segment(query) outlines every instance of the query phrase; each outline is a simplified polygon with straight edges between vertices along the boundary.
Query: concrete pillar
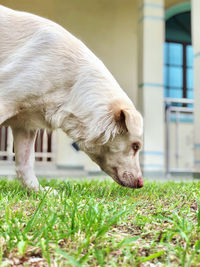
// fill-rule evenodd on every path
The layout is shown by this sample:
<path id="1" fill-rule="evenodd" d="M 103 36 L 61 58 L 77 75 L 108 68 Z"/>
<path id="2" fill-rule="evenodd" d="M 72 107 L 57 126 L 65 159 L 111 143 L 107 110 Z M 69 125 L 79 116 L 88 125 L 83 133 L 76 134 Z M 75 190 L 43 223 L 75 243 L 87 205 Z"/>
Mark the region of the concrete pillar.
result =
<path id="1" fill-rule="evenodd" d="M 164 174 L 165 168 L 165 155 L 164 150 L 165 146 L 164 123 L 164 96 L 163 73 L 163 58 L 164 36 L 164 0 L 139 0 L 139 39 L 138 47 L 139 51 L 138 60 L 139 65 L 138 68 L 139 72 L 138 79 L 138 94 L 139 98 L 138 100 L 140 109 L 144 117 L 144 143 L 143 150 L 141 153 L 141 167 L 142 165 L 144 175 L 159 175 Z"/>
<path id="2" fill-rule="evenodd" d="M 198 0 L 191 0 L 191 10 L 192 20 L 191 18 L 192 26 L 192 42 L 194 50 L 194 172 L 200 172 L 200 1 Z"/>

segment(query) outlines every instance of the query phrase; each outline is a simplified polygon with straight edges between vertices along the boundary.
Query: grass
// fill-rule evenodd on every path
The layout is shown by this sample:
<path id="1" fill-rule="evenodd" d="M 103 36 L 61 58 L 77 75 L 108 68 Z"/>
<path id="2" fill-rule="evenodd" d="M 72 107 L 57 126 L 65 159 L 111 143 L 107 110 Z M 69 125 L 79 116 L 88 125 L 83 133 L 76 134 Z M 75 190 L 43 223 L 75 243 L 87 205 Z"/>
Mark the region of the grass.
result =
<path id="1" fill-rule="evenodd" d="M 200 266 L 200 183 L 175 183 L 171 182 L 165 183 L 146 182 L 144 188 L 137 190 L 123 188 L 112 182 L 84 181 L 86 182 L 72 181 L 59 182 L 55 180 L 50 182 L 42 181 L 42 185 L 50 185 L 58 191 L 59 195 L 55 196 L 49 192 L 45 193 L 29 193 L 16 182 L 11 182 L 4 180 L 0 180 L 0 266 L 102 266 Z"/>

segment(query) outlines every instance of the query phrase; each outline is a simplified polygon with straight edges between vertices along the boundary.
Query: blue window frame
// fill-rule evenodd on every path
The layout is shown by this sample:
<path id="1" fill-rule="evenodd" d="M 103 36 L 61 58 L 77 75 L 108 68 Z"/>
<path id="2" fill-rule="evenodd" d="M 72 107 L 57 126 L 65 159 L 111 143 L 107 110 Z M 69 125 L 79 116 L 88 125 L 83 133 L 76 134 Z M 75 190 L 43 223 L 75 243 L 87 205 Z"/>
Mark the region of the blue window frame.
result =
<path id="1" fill-rule="evenodd" d="M 164 45 L 164 86 L 165 88 L 164 93 L 165 97 L 176 98 L 186 98 L 193 99 L 193 86 L 194 88 L 193 79 L 193 48 L 191 44 L 191 16 L 190 12 L 184 12 L 175 15 L 166 21 L 166 41 Z"/>
<path id="2" fill-rule="evenodd" d="M 186 98 L 193 99 L 193 86 L 194 88 L 193 81 L 193 49 L 191 45 L 185 43 L 165 42 L 164 49 L 164 77 L 165 97 L 176 98 Z"/>

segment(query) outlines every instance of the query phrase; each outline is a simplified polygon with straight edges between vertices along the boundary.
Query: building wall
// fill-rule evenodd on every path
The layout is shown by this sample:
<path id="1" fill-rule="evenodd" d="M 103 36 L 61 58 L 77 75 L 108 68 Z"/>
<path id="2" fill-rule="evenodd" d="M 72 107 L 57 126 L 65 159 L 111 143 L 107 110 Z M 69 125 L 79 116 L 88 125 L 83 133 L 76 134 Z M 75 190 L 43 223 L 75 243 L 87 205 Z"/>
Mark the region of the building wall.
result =
<path id="1" fill-rule="evenodd" d="M 176 5 L 182 3 L 187 3 L 191 1 L 189 0 L 165 0 L 165 8 L 168 8 L 174 5 Z"/>

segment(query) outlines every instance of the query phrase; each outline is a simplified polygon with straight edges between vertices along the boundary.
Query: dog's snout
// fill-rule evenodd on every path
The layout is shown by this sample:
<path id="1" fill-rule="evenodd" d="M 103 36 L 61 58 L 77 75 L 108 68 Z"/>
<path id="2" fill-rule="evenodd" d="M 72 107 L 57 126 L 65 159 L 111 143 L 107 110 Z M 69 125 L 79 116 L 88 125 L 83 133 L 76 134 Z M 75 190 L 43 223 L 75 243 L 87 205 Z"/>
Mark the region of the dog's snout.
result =
<path id="1" fill-rule="evenodd" d="M 144 183 L 143 185 L 143 178 L 142 177 L 138 177 L 135 181 L 135 188 L 139 188 L 143 187 Z"/>
<path id="2" fill-rule="evenodd" d="M 113 167 L 113 171 L 114 171 L 113 177 L 116 182 L 122 186 L 128 187 L 131 188 L 139 188 L 143 187 L 143 177 L 141 176 L 140 175 L 137 179 L 133 174 L 133 173 L 125 171 L 122 175 L 119 175 L 117 167 Z"/>

